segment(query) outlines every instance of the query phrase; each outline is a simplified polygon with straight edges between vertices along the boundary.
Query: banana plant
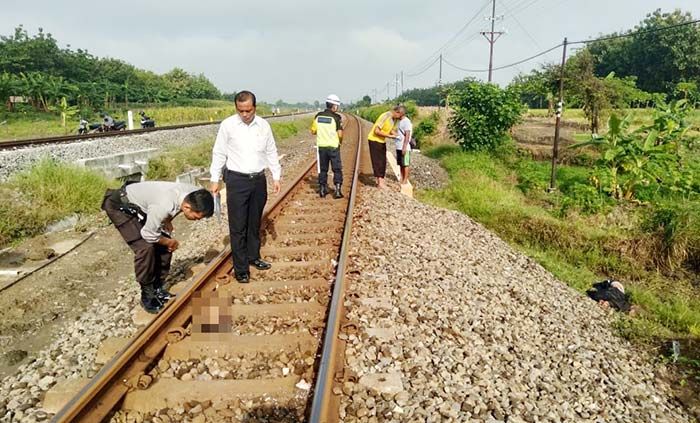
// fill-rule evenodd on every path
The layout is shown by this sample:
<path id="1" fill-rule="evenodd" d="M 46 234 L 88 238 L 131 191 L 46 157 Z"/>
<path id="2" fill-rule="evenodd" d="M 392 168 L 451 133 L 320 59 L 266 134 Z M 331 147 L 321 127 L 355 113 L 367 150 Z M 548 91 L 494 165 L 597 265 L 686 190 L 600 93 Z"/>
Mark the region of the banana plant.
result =
<path id="1" fill-rule="evenodd" d="M 633 200 L 638 187 L 653 183 L 671 185 L 665 188 L 674 189 L 677 178 L 672 177 L 683 167 L 682 152 L 682 144 L 689 127 L 685 121 L 686 102 L 681 101 L 665 105 L 656 110 L 653 123 L 634 130 L 630 129 L 631 115 L 621 118 L 615 113 L 610 116 L 608 124 L 609 132 L 603 136 L 593 136 L 590 140 L 575 144 L 570 148 L 580 148 L 586 146 L 594 146 L 601 150 L 600 166 L 603 167 L 608 177 L 608 186 L 603 188 L 615 199 Z"/>

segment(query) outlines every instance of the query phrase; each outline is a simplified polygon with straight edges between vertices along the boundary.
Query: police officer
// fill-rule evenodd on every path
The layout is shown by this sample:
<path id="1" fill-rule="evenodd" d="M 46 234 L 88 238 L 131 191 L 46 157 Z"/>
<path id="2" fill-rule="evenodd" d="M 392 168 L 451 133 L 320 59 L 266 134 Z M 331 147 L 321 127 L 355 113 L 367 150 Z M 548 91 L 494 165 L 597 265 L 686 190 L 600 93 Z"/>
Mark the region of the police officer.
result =
<path id="1" fill-rule="evenodd" d="M 341 124 L 341 117 L 337 112 L 341 101 L 337 95 L 331 94 L 326 99 L 326 109 L 318 113 L 313 120 L 311 128 L 311 133 L 316 135 L 317 147 L 319 195 L 323 198 L 328 194 L 327 181 L 328 167 L 330 162 L 333 172 L 333 180 L 335 189 L 333 197 L 337 199 L 344 197 L 341 190 L 343 180 L 342 171 L 342 166 L 340 152 L 340 144 L 342 140 L 343 132 Z"/>
<path id="2" fill-rule="evenodd" d="M 212 216 L 214 209 L 214 200 L 210 192 L 192 185 L 172 182 L 147 181 L 139 183 L 128 184 L 117 190 L 108 189 L 105 194 L 102 208 L 134 253 L 134 266 L 136 279 L 141 287 L 141 305 L 148 313 L 157 313 L 172 296 L 168 291 L 163 288 L 163 283 L 169 271 L 173 252 L 179 247 L 179 242 L 172 237 L 172 219 L 181 212 L 189 220 L 197 220 Z"/>

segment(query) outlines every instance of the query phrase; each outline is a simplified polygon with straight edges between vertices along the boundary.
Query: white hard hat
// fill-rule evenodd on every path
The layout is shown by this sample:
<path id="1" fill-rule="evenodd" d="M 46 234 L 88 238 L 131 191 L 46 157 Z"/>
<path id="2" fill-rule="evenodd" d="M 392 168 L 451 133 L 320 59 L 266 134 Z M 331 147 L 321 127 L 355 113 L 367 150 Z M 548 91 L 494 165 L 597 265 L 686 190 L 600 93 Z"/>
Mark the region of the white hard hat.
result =
<path id="1" fill-rule="evenodd" d="M 326 99 L 326 102 L 332 104 L 336 105 L 340 105 L 340 100 L 338 96 L 334 94 L 330 94 Z"/>

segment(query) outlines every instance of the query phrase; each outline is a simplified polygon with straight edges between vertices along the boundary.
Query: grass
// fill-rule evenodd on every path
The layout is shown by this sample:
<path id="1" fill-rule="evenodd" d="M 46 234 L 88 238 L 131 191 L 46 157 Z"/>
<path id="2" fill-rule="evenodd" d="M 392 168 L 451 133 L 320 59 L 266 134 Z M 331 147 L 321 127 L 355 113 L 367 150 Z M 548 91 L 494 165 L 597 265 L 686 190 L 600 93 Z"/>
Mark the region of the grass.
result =
<path id="1" fill-rule="evenodd" d="M 156 121 L 156 125 L 161 126 L 189 123 L 221 120 L 235 113 L 235 106 L 233 102 L 218 100 L 197 100 L 186 106 L 174 105 L 147 105 L 131 104 L 128 109 L 124 105 L 106 111 L 116 120 L 127 120 L 127 110 L 133 111 L 135 129 L 140 127 L 138 111 L 144 110 L 146 114 Z M 61 126 L 61 120 L 59 114 L 40 112 L 27 109 L 15 112 L 0 111 L 0 140 L 18 139 L 72 134 L 77 132 L 79 121 L 79 115 L 68 121 L 65 128 Z M 94 123 L 102 121 L 97 112 L 83 116 Z M 257 112 L 262 115 L 272 114 L 268 106 L 260 105 Z"/>
<path id="2" fill-rule="evenodd" d="M 91 214 L 99 212 L 103 195 L 106 189 L 118 185 L 116 181 L 109 181 L 96 172 L 74 165 L 55 162 L 47 159 L 39 162 L 29 169 L 15 175 L 6 182 L 0 184 L 3 200 L 0 204 L 0 246 L 8 245 L 43 232 L 47 225 L 74 214 Z"/>
<path id="3" fill-rule="evenodd" d="M 458 210 L 467 214 L 493 231 L 506 241 L 535 259 L 561 280 L 580 292 L 585 292 L 594 282 L 607 278 L 623 280 L 639 312 L 633 317 L 621 317 L 620 330 L 625 336 L 643 338 L 677 336 L 700 336 L 700 292 L 692 283 L 692 273 L 677 271 L 664 271 L 654 267 L 653 255 L 658 253 L 650 239 L 639 227 L 644 209 L 608 204 L 602 197 L 603 205 L 593 213 L 584 213 L 578 204 L 566 208 L 567 202 L 576 197 L 588 174 L 588 169 L 574 166 L 560 166 L 558 173 L 560 193 L 547 195 L 544 190 L 549 176 L 549 166 L 507 151 L 496 154 L 462 152 L 455 144 L 442 144 L 425 150 L 426 154 L 440 160 L 450 176 L 450 183 L 441 191 L 425 191 L 417 193 L 420 199 L 429 203 Z"/>
<path id="4" fill-rule="evenodd" d="M 631 127 L 638 127 L 644 125 L 651 124 L 653 117 L 653 108 L 647 109 L 628 109 L 617 112 L 627 115 L 628 113 L 632 115 Z M 587 124 L 588 122 L 582 109 L 566 109 L 563 114 L 563 120 L 578 123 Z M 691 135 L 696 136 L 700 136 L 700 108 L 689 112 L 688 118 L 691 125 Z M 526 117 L 548 117 L 548 109 L 529 109 L 526 114 Z M 607 117 L 604 116 L 600 123 L 604 127 L 600 130 L 604 130 L 607 125 Z M 582 140 L 587 138 L 589 134 L 580 134 Z"/>
<path id="5" fill-rule="evenodd" d="M 176 176 L 197 168 L 208 168 L 211 163 L 211 158 L 214 142 L 214 138 L 203 139 L 191 146 L 185 147 L 176 147 L 168 149 L 154 159 L 149 160 L 148 170 L 146 178 L 150 180 L 174 180 Z M 270 124 L 278 146 L 283 145 L 285 141 L 302 132 L 307 131 L 311 124 L 311 118 L 302 118 L 284 122 L 270 122 Z"/>

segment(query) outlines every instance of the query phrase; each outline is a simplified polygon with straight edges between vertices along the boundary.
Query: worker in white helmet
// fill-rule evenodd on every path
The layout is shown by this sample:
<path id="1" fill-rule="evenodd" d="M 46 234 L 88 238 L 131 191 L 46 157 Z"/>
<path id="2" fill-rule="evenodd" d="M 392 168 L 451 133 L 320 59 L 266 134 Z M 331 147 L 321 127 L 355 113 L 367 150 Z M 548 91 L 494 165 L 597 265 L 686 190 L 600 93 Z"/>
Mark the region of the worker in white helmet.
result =
<path id="1" fill-rule="evenodd" d="M 340 145 L 342 140 L 343 132 L 341 124 L 341 117 L 337 112 L 341 101 L 337 95 L 331 94 L 326 99 L 326 109 L 318 113 L 313 120 L 311 128 L 311 134 L 316 135 L 317 145 L 318 172 L 319 194 L 321 198 L 325 197 L 328 192 L 327 184 L 329 161 L 333 172 L 333 181 L 335 189 L 333 197 L 337 199 L 343 197 L 341 189 L 343 180 L 342 171 L 342 166 L 340 152 Z"/>

